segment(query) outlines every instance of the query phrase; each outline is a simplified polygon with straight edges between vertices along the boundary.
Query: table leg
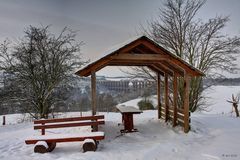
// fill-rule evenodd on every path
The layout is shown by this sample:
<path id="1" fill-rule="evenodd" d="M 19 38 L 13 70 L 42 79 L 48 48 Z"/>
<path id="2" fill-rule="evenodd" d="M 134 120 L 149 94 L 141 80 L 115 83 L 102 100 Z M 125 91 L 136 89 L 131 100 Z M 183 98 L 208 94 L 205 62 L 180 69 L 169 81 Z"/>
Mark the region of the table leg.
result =
<path id="1" fill-rule="evenodd" d="M 128 132 L 132 132 L 133 130 L 133 114 L 131 114 L 127 113 L 129 114 L 124 114 L 124 130 Z"/>

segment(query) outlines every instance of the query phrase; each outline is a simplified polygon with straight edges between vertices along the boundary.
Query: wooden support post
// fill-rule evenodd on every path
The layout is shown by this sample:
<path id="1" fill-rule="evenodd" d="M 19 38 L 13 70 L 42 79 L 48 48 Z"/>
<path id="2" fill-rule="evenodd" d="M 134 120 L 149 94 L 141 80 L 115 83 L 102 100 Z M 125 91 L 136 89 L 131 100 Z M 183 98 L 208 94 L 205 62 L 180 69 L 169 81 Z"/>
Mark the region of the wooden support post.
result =
<path id="1" fill-rule="evenodd" d="M 3 121 L 2 125 L 5 125 L 6 123 L 6 119 L 4 115 L 3 117 Z"/>
<path id="2" fill-rule="evenodd" d="M 91 103 L 92 107 L 92 115 L 96 115 L 96 102 L 97 98 L 95 97 L 97 97 L 96 92 L 96 74 L 94 70 L 92 73 L 91 71 L 91 87 L 92 101 L 92 105 Z M 97 125 L 96 126 L 92 126 L 91 125 L 92 129 L 93 132 L 98 131 L 98 127 Z"/>
<path id="3" fill-rule="evenodd" d="M 174 75 L 173 84 L 173 108 L 174 106 L 173 111 L 173 126 L 174 128 L 177 124 L 177 106 L 178 92 L 177 76 L 176 72 L 175 71 Z"/>
<path id="4" fill-rule="evenodd" d="M 161 117 L 161 96 L 160 91 L 161 87 L 161 83 L 160 80 L 161 82 L 160 78 L 160 74 L 158 72 L 157 75 L 157 93 L 158 107 L 158 119 L 162 118 Z"/>
<path id="5" fill-rule="evenodd" d="M 189 97 L 190 81 L 189 76 L 186 72 L 184 75 L 184 132 L 186 133 L 188 132 L 190 128 L 189 123 Z"/>
<path id="6" fill-rule="evenodd" d="M 83 152 L 92 151 L 96 151 L 97 147 L 97 141 L 96 141 L 93 139 L 85 139 L 82 146 L 83 150 Z"/>
<path id="7" fill-rule="evenodd" d="M 44 135 L 45 135 L 45 129 L 43 129 L 45 128 L 41 129 L 41 134 Z M 42 123 L 42 125 L 45 125 L 45 123 Z"/>
<path id="8" fill-rule="evenodd" d="M 133 114 L 131 113 L 125 113 L 124 116 L 124 130 L 128 132 L 132 132 L 134 128 L 133 121 Z"/>
<path id="9" fill-rule="evenodd" d="M 96 74 L 94 70 L 91 74 L 91 89 L 92 103 L 91 102 L 92 108 L 92 115 L 96 115 Z"/>
<path id="10" fill-rule="evenodd" d="M 168 81 L 168 75 L 166 72 L 164 75 L 165 79 L 164 80 L 165 88 L 164 86 L 165 94 L 165 99 L 164 97 L 165 101 L 165 122 L 169 121 L 168 120 L 169 114 L 168 116 L 169 112 L 168 114 L 169 110 L 169 102 L 168 95 L 169 97 L 168 93 L 169 89 L 168 86 L 169 88 Z"/>
<path id="11" fill-rule="evenodd" d="M 36 153 L 47 153 L 48 151 L 49 146 L 48 146 L 47 142 L 43 141 L 39 141 L 35 144 L 34 151 Z"/>

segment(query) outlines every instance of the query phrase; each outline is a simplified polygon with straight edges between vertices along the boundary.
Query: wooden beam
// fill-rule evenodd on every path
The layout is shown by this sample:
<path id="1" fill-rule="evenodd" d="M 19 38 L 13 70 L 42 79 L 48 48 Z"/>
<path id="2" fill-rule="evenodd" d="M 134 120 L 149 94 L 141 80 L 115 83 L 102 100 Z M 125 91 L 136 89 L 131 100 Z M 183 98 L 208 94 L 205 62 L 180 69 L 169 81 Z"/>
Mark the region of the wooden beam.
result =
<path id="1" fill-rule="evenodd" d="M 159 48 L 159 45 L 156 45 L 149 41 L 145 41 L 143 42 L 144 46 L 145 46 L 149 48 L 156 53 L 161 53 L 159 54 L 163 53 L 161 54 L 166 54 L 164 50 L 163 52 L 163 50 Z"/>
<path id="2" fill-rule="evenodd" d="M 91 75 L 92 70 L 93 71 L 95 72 L 101 69 L 106 66 L 107 66 L 107 64 L 112 60 L 109 57 L 111 56 L 109 55 L 97 61 L 90 64 L 83 69 L 78 71 L 79 72 L 74 73 L 80 76 L 84 76 L 86 77 L 90 75 Z"/>
<path id="3" fill-rule="evenodd" d="M 184 81 L 184 105 L 183 103 L 184 107 L 184 132 L 186 133 L 188 132 L 190 128 L 189 123 L 189 96 L 190 82 L 190 78 L 188 74 L 186 73 L 185 72 Z"/>
<path id="4" fill-rule="evenodd" d="M 118 61 L 114 60 L 110 62 L 109 61 L 108 66 L 146 66 L 152 64 L 151 62 L 145 62 L 141 61 L 143 62 L 135 61 L 124 61 L 116 60 Z"/>
<path id="5" fill-rule="evenodd" d="M 176 65 L 170 61 L 163 61 L 162 60 L 161 65 L 163 65 L 168 68 L 172 70 L 173 71 L 178 73 L 179 76 L 180 74 L 183 78 L 184 74 L 184 70 Z"/>
<path id="6" fill-rule="evenodd" d="M 157 93 L 158 107 L 158 119 L 162 118 L 161 117 L 161 92 L 160 94 L 161 90 L 160 92 L 161 88 L 161 78 L 160 80 L 161 76 L 160 78 L 160 73 L 157 73 Z"/>
<path id="7" fill-rule="evenodd" d="M 160 70 L 152 65 L 147 65 L 148 68 L 157 73 L 155 74 L 159 74 L 158 73 L 162 76 L 164 76 L 164 72 Z"/>
<path id="8" fill-rule="evenodd" d="M 192 67 L 186 62 L 185 62 L 179 58 L 175 58 L 171 57 L 170 58 L 166 60 L 171 63 L 172 63 L 177 66 L 180 67 L 186 71 L 189 75 L 190 76 L 204 76 L 204 74 L 199 71 L 198 71 Z"/>
<path id="9" fill-rule="evenodd" d="M 104 119 L 104 115 L 99 115 L 97 116 L 90 116 L 78 117 L 64 118 L 48 119 L 40 120 L 36 120 L 35 119 L 34 124 L 51 123 L 64 122 L 79 121 L 93 120 Z"/>
<path id="10" fill-rule="evenodd" d="M 92 101 L 91 106 L 92 104 L 92 115 L 96 115 L 96 74 L 94 70 L 92 73 L 91 71 L 91 89 Z"/>
<path id="11" fill-rule="evenodd" d="M 178 92 L 177 75 L 178 74 L 174 73 L 173 86 L 173 127 L 175 127 L 177 123 L 177 104 Z"/>
<path id="12" fill-rule="evenodd" d="M 128 52 L 132 49 L 142 44 L 144 40 L 140 39 L 137 40 L 132 42 L 130 42 L 130 43 L 126 45 L 122 48 L 117 51 L 121 52 Z"/>
<path id="13" fill-rule="evenodd" d="M 95 126 L 103 124 L 105 124 L 105 121 L 103 120 L 99 121 L 94 121 L 84 122 L 80 122 L 64 123 L 48 124 L 44 125 L 40 125 L 34 126 L 34 130 L 41 129 L 45 129 L 60 128 L 71 127 L 86 126 Z"/>
<path id="14" fill-rule="evenodd" d="M 104 135 L 102 136 L 97 136 L 89 134 L 89 136 L 84 136 L 86 137 L 79 135 L 79 137 L 69 137 L 61 138 L 45 139 L 44 138 L 38 139 L 33 139 L 25 140 L 25 143 L 28 144 L 34 144 L 38 142 L 39 141 L 46 141 L 48 143 L 57 142 L 55 143 L 68 142 L 84 141 L 86 139 L 93 139 L 97 141 L 102 140 L 106 137 Z"/>
<path id="15" fill-rule="evenodd" d="M 157 53 L 164 54 L 168 54 L 169 58 L 168 57 L 168 61 L 171 61 L 176 65 L 182 68 L 188 72 L 191 76 L 204 76 L 204 73 L 200 72 L 202 71 L 197 70 L 187 63 L 182 60 L 182 59 L 172 54 L 172 53 L 160 46 L 156 43 L 152 41 L 153 42 L 149 42 L 152 40 L 148 41 L 144 41 L 143 44 L 152 50 Z"/>
<path id="16" fill-rule="evenodd" d="M 165 95 L 165 99 L 164 97 L 165 101 L 165 122 L 167 122 L 169 114 L 168 111 L 169 113 L 169 98 L 168 100 L 169 92 L 168 94 L 169 88 L 168 79 L 168 75 L 169 74 L 165 73 L 164 80 L 165 88 L 164 86 Z"/>
<path id="17" fill-rule="evenodd" d="M 111 58 L 113 60 L 118 60 L 125 61 L 123 60 L 130 61 L 143 61 L 141 62 L 151 61 L 152 63 L 157 62 L 164 60 L 167 60 L 168 58 L 169 57 L 161 54 L 145 54 L 129 53 L 120 53 L 118 54 L 112 55 Z"/>
<path id="18" fill-rule="evenodd" d="M 154 63 L 156 64 L 152 64 L 153 66 L 157 68 L 163 72 L 167 73 L 168 75 L 173 76 L 173 71 L 168 68 L 164 66 L 159 63 Z"/>

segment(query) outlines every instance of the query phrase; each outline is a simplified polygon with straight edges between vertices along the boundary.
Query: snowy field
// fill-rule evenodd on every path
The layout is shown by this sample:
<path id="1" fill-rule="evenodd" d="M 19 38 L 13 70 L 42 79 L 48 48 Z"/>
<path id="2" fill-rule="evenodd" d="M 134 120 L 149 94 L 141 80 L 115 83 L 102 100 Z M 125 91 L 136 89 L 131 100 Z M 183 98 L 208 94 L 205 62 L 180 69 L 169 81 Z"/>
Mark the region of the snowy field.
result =
<path id="1" fill-rule="evenodd" d="M 40 135 L 40 132 L 33 130 L 33 126 L 31 122 L 22 122 L 22 116 L 17 114 L 11 115 L 6 115 L 7 122 L 7 126 L 0 126 L 0 160 L 46 160 L 50 159 L 61 160 L 144 160 L 213 160 L 240 160 L 240 118 L 235 118 L 235 114 L 231 114 L 232 109 L 230 104 L 225 101 L 230 98 L 232 93 L 237 94 L 240 90 L 240 86 L 236 87 L 217 86 L 205 93 L 210 97 L 212 97 L 209 112 L 191 114 L 191 124 L 192 130 L 186 135 L 180 127 L 173 128 L 157 119 L 157 111 L 146 111 L 139 115 L 134 116 L 135 127 L 140 131 L 138 132 L 121 135 L 119 131 L 124 127 L 122 125 L 118 125 L 121 121 L 121 115 L 118 113 L 98 113 L 105 114 L 106 124 L 99 129 L 106 133 L 106 139 L 101 141 L 97 152 L 89 152 L 83 153 L 81 147 L 82 143 L 66 143 L 58 144 L 53 152 L 44 154 L 38 154 L 33 152 L 33 145 L 26 145 L 23 140 L 33 135 Z M 71 128 L 47 130 L 46 134 L 67 133 L 77 133 L 89 131 L 89 127 L 83 127 L 79 128 Z M 69 113 L 61 115 L 65 117 L 79 116 L 79 113 Z M 126 105 L 134 105 L 141 99 L 136 99 L 126 103 Z M 2 123 L 2 117 L 0 117 L 0 123 Z M 84 113 L 85 116 L 91 113 Z"/>

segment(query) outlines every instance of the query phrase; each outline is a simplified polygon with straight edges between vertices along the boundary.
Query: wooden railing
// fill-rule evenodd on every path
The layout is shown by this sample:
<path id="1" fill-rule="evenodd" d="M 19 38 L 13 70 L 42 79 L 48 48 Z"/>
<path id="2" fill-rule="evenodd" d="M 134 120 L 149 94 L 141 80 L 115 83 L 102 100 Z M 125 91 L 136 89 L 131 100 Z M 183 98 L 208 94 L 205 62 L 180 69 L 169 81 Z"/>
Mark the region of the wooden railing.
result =
<path id="1" fill-rule="evenodd" d="M 176 123 L 181 126 L 184 126 L 184 113 L 183 109 L 178 108 L 177 111 Z M 168 121 L 169 120 L 173 122 L 174 118 L 174 109 L 171 105 L 171 107 L 169 106 L 167 118 Z M 162 119 L 166 120 L 165 106 L 163 106 L 165 105 L 161 106 L 161 119 Z M 189 122 L 190 124 L 190 120 L 189 118 Z M 190 112 L 189 113 L 190 115 Z"/>

